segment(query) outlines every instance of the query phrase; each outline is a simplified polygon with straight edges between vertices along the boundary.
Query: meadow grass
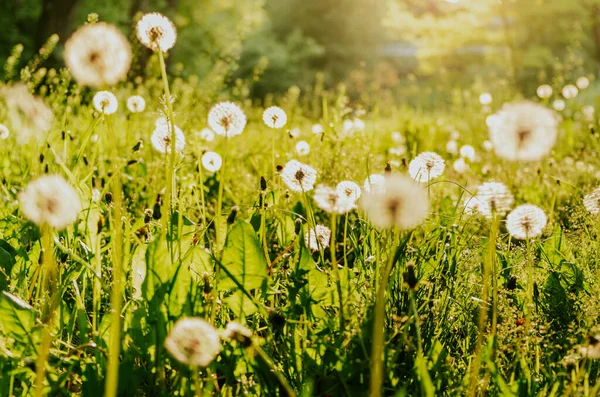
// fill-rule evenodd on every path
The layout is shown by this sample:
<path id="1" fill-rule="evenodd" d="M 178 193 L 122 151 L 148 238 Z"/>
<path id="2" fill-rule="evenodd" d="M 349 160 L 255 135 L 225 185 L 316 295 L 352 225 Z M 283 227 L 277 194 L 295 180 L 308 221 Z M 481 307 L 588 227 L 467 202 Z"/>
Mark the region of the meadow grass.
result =
<path id="1" fill-rule="evenodd" d="M 162 57 L 154 56 L 154 75 L 112 88 L 120 103 L 116 114 L 100 115 L 90 103 L 94 91 L 76 86 L 65 70 L 28 69 L 20 75 L 29 89 L 50 105 L 56 118 L 48 133 L 22 143 L 9 106 L 0 107 L 0 121 L 5 121 L 12 133 L 0 148 L 3 204 L 0 208 L 0 395 L 7 395 L 198 395 L 368 395 L 414 395 L 597 396 L 598 362 L 580 355 L 580 346 L 589 347 L 588 337 L 599 331 L 598 218 L 584 211 L 582 196 L 596 188 L 599 170 L 597 123 L 581 117 L 582 102 L 570 101 L 562 115 L 558 144 L 544 160 L 526 163 L 507 162 L 481 147 L 487 138 L 486 114 L 476 100 L 462 100 L 441 109 L 420 109 L 357 99 L 349 102 L 343 89 L 321 91 L 318 96 L 293 90 L 275 101 L 289 116 L 284 130 L 266 128 L 261 112 L 272 103 L 252 101 L 241 88 L 225 94 L 199 89 L 199 82 L 167 78 Z M 414 231 L 376 230 L 360 209 L 341 215 L 330 215 L 315 206 L 311 192 L 289 192 L 275 167 L 296 158 L 318 170 L 317 182 L 334 185 L 345 179 L 361 184 L 370 174 L 406 174 L 409 161 L 423 151 L 438 151 L 447 161 L 443 176 L 425 185 L 430 199 L 430 214 Z M 525 242 L 510 238 L 501 216 L 496 222 L 464 212 L 463 203 L 486 181 L 504 182 L 515 196 L 515 204 L 532 203 L 545 210 L 549 220 L 542 236 Z M 31 180 L 46 173 L 63 175 L 79 194 L 83 208 L 76 223 L 62 231 L 37 227 L 19 212 L 18 194 Z M 251 339 L 226 342 L 217 358 L 205 368 L 189 367 L 173 359 L 164 344 L 177 319 L 202 317 L 221 330 L 235 319 L 253 331 Z M 200 134 L 211 106 L 224 99 L 239 103 L 249 120 L 240 136 L 205 141 Z M 183 155 L 171 156 L 156 152 L 149 141 L 157 118 L 166 113 L 186 134 Z M 463 174 L 451 169 L 458 156 L 446 152 L 446 143 L 457 130 L 459 144 L 474 145 L 478 157 Z M 327 225 L 334 233 L 330 246 L 310 251 L 303 236 L 315 224 Z M 201 157 L 208 150 L 223 156 L 222 170 L 212 174 L 202 167 Z M 143 113 L 129 113 L 124 102 L 133 93 L 144 97 L 148 106 Z M 51 289 L 42 280 L 50 257 L 59 269 Z M 366 126 L 350 134 L 344 132 L 343 121 L 361 116 Z M 298 156 L 294 148 L 299 139 L 310 143 L 310 154 Z M 382 377 L 381 391 L 373 392 L 373 367 Z M 380 366 L 372 353 L 374 337 L 382 358 Z M 173 105 L 164 99 L 166 83 L 174 97 Z M 322 135 L 310 132 L 316 122 L 325 127 Z M 46 335 L 52 335 L 46 359 L 43 347 Z M 376 300 L 385 316 L 375 320 Z M 288 131 L 297 126 L 302 133 L 293 139 Z M 374 321 L 381 321 L 382 335 L 374 331 Z M 406 142 L 393 141 L 396 130 Z M 389 150 L 401 146 L 407 149 L 403 154 Z"/>

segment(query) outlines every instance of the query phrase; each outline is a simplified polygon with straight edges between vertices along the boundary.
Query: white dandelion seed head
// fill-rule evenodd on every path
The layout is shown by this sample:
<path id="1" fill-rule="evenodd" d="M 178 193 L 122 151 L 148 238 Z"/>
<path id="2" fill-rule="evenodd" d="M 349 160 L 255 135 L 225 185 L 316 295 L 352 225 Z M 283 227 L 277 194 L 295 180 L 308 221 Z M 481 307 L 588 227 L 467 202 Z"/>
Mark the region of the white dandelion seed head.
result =
<path id="1" fill-rule="evenodd" d="M 312 133 L 318 135 L 322 134 L 324 131 L 322 125 L 318 124 L 314 124 L 311 129 Z"/>
<path id="2" fill-rule="evenodd" d="M 469 215 L 482 214 L 482 209 L 483 207 L 485 212 L 485 208 L 483 202 L 476 196 L 472 196 L 468 198 L 467 198 L 464 203 L 464 212 Z"/>
<path id="3" fill-rule="evenodd" d="M 175 359 L 184 364 L 191 366 L 207 367 L 217 356 L 221 350 L 221 344 L 218 331 L 211 324 L 200 318 L 189 317 L 178 320 L 165 340 L 165 348 Z"/>
<path id="4" fill-rule="evenodd" d="M 161 153 L 171 153 L 172 141 L 171 127 L 170 123 L 166 122 L 166 119 L 161 119 L 165 122 L 158 122 L 157 120 L 156 126 L 151 137 L 151 143 L 156 150 Z M 176 138 L 175 147 L 176 152 L 182 153 L 185 148 L 185 136 L 179 127 L 175 126 L 175 134 Z"/>
<path id="5" fill-rule="evenodd" d="M 600 211 L 600 188 L 597 188 L 590 193 L 584 196 L 583 202 L 585 209 L 593 215 L 597 215 Z"/>
<path id="6" fill-rule="evenodd" d="M 547 84 L 543 84 L 538 87 L 536 91 L 538 97 L 542 99 L 547 99 L 551 97 L 553 93 L 553 90 L 551 86 Z"/>
<path id="7" fill-rule="evenodd" d="M 281 129 L 286 125 L 287 121 L 287 115 L 285 111 L 279 107 L 273 106 L 266 109 L 263 113 L 263 120 L 266 125 L 271 128 L 276 129 Z"/>
<path id="8" fill-rule="evenodd" d="M 407 149 L 404 145 L 392 148 L 389 149 L 391 155 L 400 156 L 402 156 L 406 154 L 407 153 Z"/>
<path id="9" fill-rule="evenodd" d="M 405 139 L 403 135 L 399 132 L 398 133 L 397 131 L 392 133 L 392 139 L 394 142 L 402 144 L 405 143 Z"/>
<path id="10" fill-rule="evenodd" d="M 336 188 L 337 194 L 343 197 L 344 196 L 351 200 L 356 201 L 361 197 L 362 191 L 359 185 L 352 181 L 342 181 L 337 184 Z"/>
<path id="11" fill-rule="evenodd" d="M 317 171 L 313 168 L 296 160 L 289 160 L 286 164 L 281 172 L 281 177 L 283 181 L 289 189 L 295 192 L 307 192 L 313 189 L 316 182 L 317 175 Z"/>
<path id="12" fill-rule="evenodd" d="M 482 145 L 484 150 L 488 152 L 492 151 L 494 147 L 492 142 L 488 140 L 485 140 Z"/>
<path id="13" fill-rule="evenodd" d="M 507 186 L 499 182 L 487 182 L 478 187 L 477 198 L 482 204 L 479 209 L 482 214 L 491 219 L 493 216 L 494 212 L 500 216 L 504 216 L 512 207 L 514 200 L 513 196 Z"/>
<path id="14" fill-rule="evenodd" d="M 222 102 L 213 106 L 210 111 L 208 117 L 208 123 L 211 129 L 220 136 L 231 137 L 241 134 L 244 130 L 247 121 L 246 116 L 242 110 L 235 104 L 231 102 Z"/>
<path id="15" fill-rule="evenodd" d="M 349 212 L 355 208 L 356 201 L 351 199 L 347 196 L 338 194 L 337 189 L 321 184 L 316 187 L 314 195 L 314 199 L 318 207 L 324 211 L 329 213 L 342 214 Z"/>
<path id="16" fill-rule="evenodd" d="M 512 237 L 521 240 L 539 237 L 542 233 L 547 221 L 547 217 L 542 209 L 534 205 L 529 204 L 525 204 L 517 207 L 509 213 L 506 219 L 506 226 L 508 231 Z"/>
<path id="17" fill-rule="evenodd" d="M 576 81 L 576 85 L 579 89 L 583 90 L 588 88 L 590 85 L 590 81 L 587 77 L 583 76 L 581 77 L 579 77 Z"/>
<path id="18" fill-rule="evenodd" d="M 346 135 L 351 135 L 357 132 L 362 132 L 365 128 L 365 124 L 363 120 L 357 118 L 355 119 L 348 119 L 343 122 L 343 133 Z"/>
<path id="19" fill-rule="evenodd" d="M 466 172 L 470 169 L 470 166 L 466 163 L 465 159 L 461 157 L 453 162 L 453 168 L 457 173 L 462 174 Z"/>
<path id="20" fill-rule="evenodd" d="M 156 51 L 166 52 L 174 46 L 177 38 L 177 32 L 175 27 L 169 18 L 157 12 L 153 12 L 144 15 L 138 22 L 136 26 L 136 34 L 140 42 L 149 49 Z"/>
<path id="21" fill-rule="evenodd" d="M 200 131 L 199 135 L 201 139 L 207 142 L 211 142 L 214 141 L 215 137 L 215 133 L 210 129 L 209 128 L 205 128 Z"/>
<path id="22" fill-rule="evenodd" d="M 7 115 L 14 131 L 20 131 L 16 136 L 21 144 L 32 137 L 41 137 L 51 129 L 54 118 L 52 111 L 41 98 L 32 95 L 26 85 L 22 83 L 18 83 L 14 85 L 4 87 L 0 90 L 0 94 L 4 98 L 8 109 Z"/>
<path id="23" fill-rule="evenodd" d="M 425 183 L 437 178 L 443 174 L 445 167 L 445 162 L 441 156 L 434 152 L 422 152 L 409 163 L 409 174 L 417 182 Z"/>
<path id="24" fill-rule="evenodd" d="M 476 152 L 473 146 L 469 145 L 462 145 L 459 152 L 461 157 L 470 161 L 473 162 L 476 160 Z"/>
<path id="25" fill-rule="evenodd" d="M 385 189 L 385 176 L 380 174 L 372 174 L 366 178 L 363 185 L 366 192 L 383 192 Z"/>
<path id="26" fill-rule="evenodd" d="M 458 130 L 454 129 L 451 131 L 450 138 L 452 140 L 458 141 L 456 140 L 460 139 L 460 132 Z"/>
<path id="27" fill-rule="evenodd" d="M 458 154 L 459 150 L 458 149 L 458 142 L 454 140 L 451 140 L 447 142 L 446 147 L 446 151 L 451 154 L 455 155 Z"/>
<path id="28" fill-rule="evenodd" d="M 222 334 L 222 338 L 229 341 L 242 339 L 247 339 L 252 338 L 253 334 L 251 330 L 239 322 L 237 321 L 232 321 L 227 324 L 225 329 Z"/>
<path id="29" fill-rule="evenodd" d="M 8 138 L 10 136 L 10 132 L 8 128 L 4 124 L 0 124 L 0 139 L 4 140 Z"/>
<path id="30" fill-rule="evenodd" d="M 135 113 L 140 113 L 144 111 L 146 107 L 146 103 L 143 97 L 138 95 L 133 95 L 135 96 L 130 96 L 127 100 L 127 107 L 130 112 Z"/>
<path id="31" fill-rule="evenodd" d="M 483 93 L 479 96 L 479 100 L 480 104 L 486 106 L 491 104 L 493 100 L 493 98 L 491 94 L 486 92 L 487 93 Z"/>
<path id="32" fill-rule="evenodd" d="M 62 230 L 76 221 L 81 210 L 81 204 L 78 195 L 71 185 L 62 177 L 58 175 L 44 175 L 29 183 L 19 195 L 19 200 L 22 213 L 25 217 L 39 226 L 46 224 L 58 230 Z"/>
<path id="33" fill-rule="evenodd" d="M 305 141 L 300 141 L 296 143 L 295 147 L 296 153 L 300 156 L 308 155 L 310 151 L 310 145 Z"/>
<path id="34" fill-rule="evenodd" d="M 556 99 L 553 103 L 552 105 L 555 110 L 561 112 L 559 111 L 563 111 L 566 107 L 566 104 L 564 100 L 560 99 Z"/>
<path id="35" fill-rule="evenodd" d="M 565 99 L 571 99 L 575 98 L 578 94 L 579 93 L 579 89 L 574 85 L 570 84 L 565 86 L 562 90 L 562 94 Z"/>
<path id="36" fill-rule="evenodd" d="M 305 235 L 305 242 L 309 249 L 313 251 L 317 251 L 328 247 L 330 242 L 331 234 L 331 230 L 327 227 L 323 225 L 317 225 L 314 229 L 310 229 Z"/>
<path id="37" fill-rule="evenodd" d="M 218 153 L 214 152 L 206 152 L 202 157 L 201 161 L 204 168 L 208 171 L 212 173 L 219 171 L 222 165 L 222 158 Z"/>
<path id="38" fill-rule="evenodd" d="M 590 105 L 587 105 L 582 108 L 582 113 L 586 121 L 593 121 L 594 119 L 595 114 L 595 110 L 594 106 Z"/>
<path id="39" fill-rule="evenodd" d="M 65 62 L 70 72 L 78 83 L 85 86 L 100 87 L 107 85 L 114 85 L 125 78 L 130 68 L 132 56 L 130 44 L 122 33 L 115 26 L 102 22 L 81 26 L 65 43 L 64 52 Z"/>
<path id="40" fill-rule="evenodd" d="M 101 113 L 107 115 L 113 114 L 117 111 L 118 107 L 118 101 L 114 94 L 108 91 L 99 91 L 94 95 L 93 99 L 93 103 L 96 110 Z"/>
<path id="41" fill-rule="evenodd" d="M 301 131 L 298 127 L 291 129 L 289 132 L 290 137 L 295 138 L 296 138 L 301 135 Z"/>
<path id="42" fill-rule="evenodd" d="M 419 225 L 429 213 L 429 206 L 427 192 L 422 187 L 406 176 L 398 175 L 385 177 L 384 185 L 384 190 L 366 192 L 360 199 L 360 206 L 365 212 L 367 217 L 374 226 L 379 229 L 388 229 L 392 228 L 405 229 L 411 229 Z"/>
<path id="43" fill-rule="evenodd" d="M 557 136 L 557 118 L 555 113 L 540 105 L 533 102 L 526 101 L 519 103 L 505 105 L 497 114 L 498 118 L 489 128 L 489 138 L 493 145 L 497 155 L 508 160 L 535 161 L 540 159 L 549 153 L 555 143 Z"/>

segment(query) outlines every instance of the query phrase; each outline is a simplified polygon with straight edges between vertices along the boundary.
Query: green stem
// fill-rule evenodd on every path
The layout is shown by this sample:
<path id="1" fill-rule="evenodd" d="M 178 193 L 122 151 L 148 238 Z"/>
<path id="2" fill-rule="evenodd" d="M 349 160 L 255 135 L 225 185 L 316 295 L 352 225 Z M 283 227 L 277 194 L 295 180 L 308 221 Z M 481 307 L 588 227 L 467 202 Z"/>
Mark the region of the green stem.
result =
<path id="1" fill-rule="evenodd" d="M 279 370 L 278 370 L 273 362 L 263 349 L 256 343 L 253 343 L 253 347 L 263 361 L 271 370 L 271 371 L 275 376 L 279 382 L 281 386 L 285 391 L 288 397 L 296 397 L 296 393 L 291 386 L 287 380 Z"/>
<path id="2" fill-rule="evenodd" d="M 214 250 L 215 256 L 221 259 L 223 240 L 222 242 L 223 237 L 221 231 L 221 219 L 225 179 L 226 159 L 228 138 L 226 137 L 223 153 L 219 179 L 219 186 L 215 219 L 213 223 L 215 227 L 215 232 L 216 246 Z M 212 293 L 212 300 L 211 323 L 215 323 L 218 305 L 217 306 L 218 296 L 218 287 L 220 276 L 220 268 L 218 265 L 215 270 L 215 283 Z"/>
<path id="3" fill-rule="evenodd" d="M 343 294 L 342 290 L 340 273 L 338 267 L 336 257 L 336 244 L 337 222 L 337 217 L 335 213 L 332 213 L 331 218 L 331 243 L 330 248 L 331 260 L 331 264 L 332 270 L 334 275 L 337 288 L 339 298 L 340 312 L 340 332 L 343 332 L 344 328 L 344 309 Z"/>
<path id="4" fill-rule="evenodd" d="M 113 280 L 111 302 L 111 328 L 109 344 L 108 368 L 106 382 L 105 397 L 116 397 L 118 389 L 119 361 L 121 345 L 121 316 L 122 294 L 122 251 L 123 247 L 122 213 L 122 189 L 120 175 L 113 180 L 114 194 L 114 203 L 112 220 L 113 234 L 112 238 Z"/>
<path id="5" fill-rule="evenodd" d="M 385 328 L 385 295 L 389 277 L 394 261 L 394 248 L 398 246 L 398 234 L 392 230 L 392 240 L 395 242 L 389 247 L 387 265 L 379 271 L 380 282 L 377 291 L 375 306 L 373 328 L 372 354 L 371 361 L 371 380 L 369 397 L 380 397 L 383 381 L 383 353 Z M 381 266 L 381 259 L 378 254 L 377 263 L 377 267 Z M 385 244 L 382 240 L 381 244 Z"/>
<path id="6" fill-rule="evenodd" d="M 163 217 L 167 215 L 169 223 L 175 201 L 175 195 L 176 191 L 175 187 L 176 181 L 175 172 L 176 150 L 176 133 L 171 100 L 171 95 L 169 85 L 163 51 L 158 51 L 161 73 L 164 89 L 165 99 L 167 110 L 167 120 L 171 134 L 170 149 L 170 154 L 168 164 L 168 173 L 166 201 L 165 211 L 163 213 Z"/>
<path id="7" fill-rule="evenodd" d="M 35 397 L 41 397 L 43 394 L 43 384 L 45 379 L 46 367 L 52 341 L 52 335 L 50 330 L 53 320 L 55 312 L 56 293 L 57 266 L 53 255 L 52 232 L 50 225 L 45 224 L 41 226 L 42 256 L 42 262 L 41 267 L 42 279 L 41 283 L 42 295 L 45 299 L 42 311 L 42 320 L 44 323 L 41 346 L 36 363 Z"/>

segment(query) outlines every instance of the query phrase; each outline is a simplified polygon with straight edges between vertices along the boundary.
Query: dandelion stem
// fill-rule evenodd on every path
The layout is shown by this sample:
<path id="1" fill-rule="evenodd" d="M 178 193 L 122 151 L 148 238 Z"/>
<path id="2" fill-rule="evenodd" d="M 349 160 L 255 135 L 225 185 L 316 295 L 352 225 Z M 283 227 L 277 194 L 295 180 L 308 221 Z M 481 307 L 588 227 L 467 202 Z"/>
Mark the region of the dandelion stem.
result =
<path id="1" fill-rule="evenodd" d="M 331 261 L 331 265 L 332 269 L 335 279 L 339 299 L 340 311 L 340 332 L 343 332 L 344 328 L 344 309 L 343 294 L 342 290 L 340 273 L 338 267 L 336 257 L 336 245 L 337 223 L 337 217 L 335 213 L 332 213 L 331 218 L 331 243 L 330 247 Z"/>
<path id="2" fill-rule="evenodd" d="M 122 279 L 122 252 L 123 248 L 122 211 L 121 207 L 122 203 L 122 189 L 120 175 L 113 179 L 114 197 L 113 215 L 111 224 L 113 228 L 112 244 L 113 274 L 113 279 L 111 301 L 111 328 L 109 344 L 108 370 L 107 373 L 105 397 L 116 397 L 118 388 L 119 360 L 121 345 L 121 329 Z"/>
<path id="3" fill-rule="evenodd" d="M 171 96 L 169 85 L 164 57 L 164 54 L 159 49 L 158 53 L 164 90 L 167 112 L 168 124 L 171 134 L 170 147 L 170 154 L 168 164 L 168 173 L 166 201 L 166 209 L 163 213 L 163 217 L 167 216 L 168 222 L 170 222 L 172 212 L 175 199 L 175 190 L 174 186 L 176 182 L 175 176 L 176 146 L 176 135 Z"/>
<path id="4" fill-rule="evenodd" d="M 43 303 L 42 318 L 44 325 L 41 344 L 36 365 L 35 397 L 41 397 L 43 394 L 43 387 L 46 371 L 46 366 L 53 338 L 50 329 L 52 325 L 56 307 L 58 301 L 56 287 L 57 275 L 58 269 L 53 255 L 52 232 L 50 225 L 44 224 L 41 228 L 42 254 L 42 262 L 41 266 L 42 280 L 41 288 L 43 298 L 48 293 L 47 300 Z"/>
<path id="5" fill-rule="evenodd" d="M 394 250 L 398 245 L 398 232 L 392 231 L 391 241 L 394 243 L 389 246 L 388 253 L 387 263 L 383 269 L 380 268 L 379 275 L 380 280 L 377 291 L 374 313 L 373 330 L 372 354 L 371 361 L 371 379 L 369 397 L 380 397 L 383 380 L 383 352 L 385 328 L 385 295 L 389 277 L 394 261 Z M 377 263 L 377 267 L 381 267 L 382 261 L 378 254 Z M 383 238 L 380 244 L 384 244 Z"/>

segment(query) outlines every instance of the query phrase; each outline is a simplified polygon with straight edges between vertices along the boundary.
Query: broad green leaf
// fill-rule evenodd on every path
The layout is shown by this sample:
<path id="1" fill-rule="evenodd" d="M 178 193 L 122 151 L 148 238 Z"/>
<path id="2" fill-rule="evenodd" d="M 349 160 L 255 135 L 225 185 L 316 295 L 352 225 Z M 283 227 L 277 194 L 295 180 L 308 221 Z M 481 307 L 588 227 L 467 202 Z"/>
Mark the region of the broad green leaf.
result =
<path id="1" fill-rule="evenodd" d="M 231 295 L 225 299 L 225 301 L 233 312 L 236 317 L 242 318 L 245 316 L 249 316 L 253 314 L 258 311 L 257 307 L 248 296 L 247 296 L 239 289 Z"/>
<path id="2" fill-rule="evenodd" d="M 247 221 L 238 221 L 231 229 L 227 236 L 222 259 L 222 264 L 241 285 L 248 291 L 260 287 L 267 277 L 267 264 L 261 249 L 260 244 L 253 228 Z M 224 289 L 234 289 L 238 285 L 223 271 L 220 287 Z"/>
<path id="3" fill-rule="evenodd" d="M 3 321 L 0 321 L 0 328 L 4 334 L 18 341 L 28 343 L 32 343 L 32 335 L 35 324 L 36 313 L 33 307 L 21 299 L 5 291 L 0 296 L 0 317 Z"/>

